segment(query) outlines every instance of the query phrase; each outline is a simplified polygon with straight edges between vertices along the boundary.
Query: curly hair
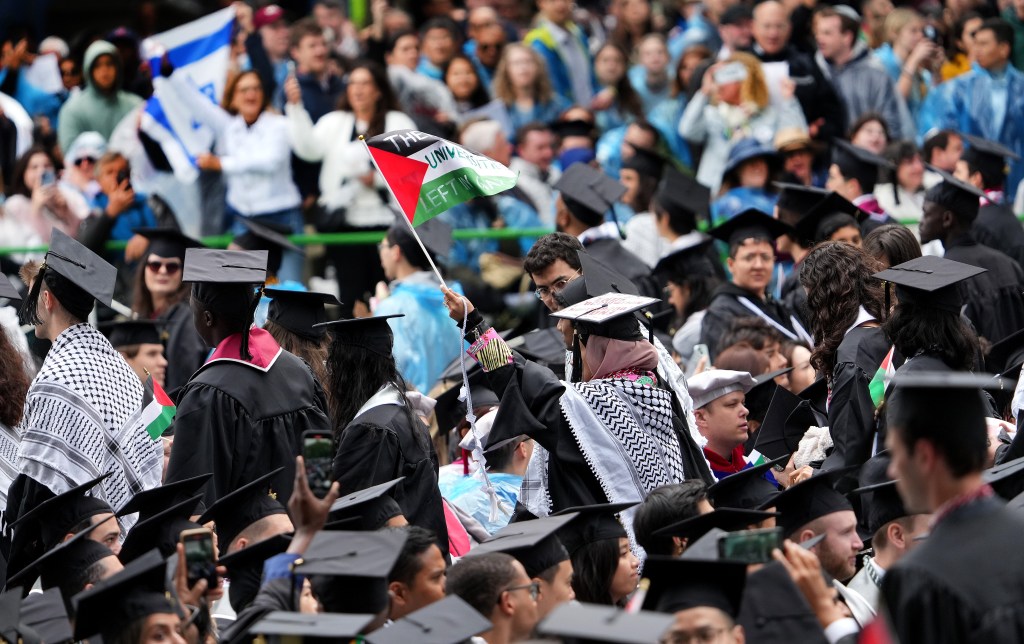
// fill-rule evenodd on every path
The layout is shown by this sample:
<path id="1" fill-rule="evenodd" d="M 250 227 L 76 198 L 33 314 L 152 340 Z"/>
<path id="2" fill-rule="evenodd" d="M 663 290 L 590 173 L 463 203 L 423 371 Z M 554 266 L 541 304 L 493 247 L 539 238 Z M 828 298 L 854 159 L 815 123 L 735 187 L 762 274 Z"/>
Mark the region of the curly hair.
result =
<path id="1" fill-rule="evenodd" d="M 6 332 L 0 328 L 0 424 L 10 427 L 16 426 L 20 421 L 23 415 L 26 397 L 29 386 L 29 378 L 26 372 L 23 358 Z"/>
<path id="2" fill-rule="evenodd" d="M 811 315 L 810 324 L 815 343 L 810 362 L 814 368 L 830 377 L 835 366 L 837 349 L 845 337 L 845 331 L 856 321 L 861 305 L 878 320 L 883 318 L 883 292 L 881 283 L 871 276 L 881 268 L 876 260 L 858 248 L 844 242 L 825 242 L 814 247 L 801 264 L 800 282 L 807 291 L 807 309 Z"/>

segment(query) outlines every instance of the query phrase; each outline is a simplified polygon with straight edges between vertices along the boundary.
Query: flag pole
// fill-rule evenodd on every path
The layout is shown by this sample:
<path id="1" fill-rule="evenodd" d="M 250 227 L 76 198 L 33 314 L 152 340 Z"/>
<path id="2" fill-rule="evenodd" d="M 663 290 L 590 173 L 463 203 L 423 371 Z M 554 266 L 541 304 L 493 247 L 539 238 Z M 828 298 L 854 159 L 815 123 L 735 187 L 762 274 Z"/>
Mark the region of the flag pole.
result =
<path id="1" fill-rule="evenodd" d="M 433 259 L 406 213 L 402 212 L 402 219 L 407 223 L 414 238 L 423 252 L 433 271 L 446 291 L 450 290 L 435 263 Z M 372 163 L 380 175 L 393 199 L 395 204 L 399 204 L 399 209 L 401 209 L 400 203 L 384 174 L 376 163 L 363 135 L 359 135 L 359 139 L 363 144 Z"/>

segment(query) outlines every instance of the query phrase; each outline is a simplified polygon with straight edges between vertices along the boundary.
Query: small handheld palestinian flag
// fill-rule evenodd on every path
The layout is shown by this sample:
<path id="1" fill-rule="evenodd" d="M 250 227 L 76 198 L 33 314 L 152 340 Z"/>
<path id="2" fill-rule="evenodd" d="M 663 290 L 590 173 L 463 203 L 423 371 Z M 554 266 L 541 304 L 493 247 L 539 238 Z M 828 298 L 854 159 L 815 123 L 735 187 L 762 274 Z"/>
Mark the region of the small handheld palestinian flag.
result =
<path id="1" fill-rule="evenodd" d="M 895 347 L 893 346 L 887 354 L 880 365 L 869 384 L 869 390 L 872 401 L 876 409 L 880 406 L 884 399 L 884 394 L 887 388 L 895 374 L 895 370 L 893 362 Z"/>
<path id="2" fill-rule="evenodd" d="M 158 440 L 173 421 L 176 411 L 176 407 L 160 385 L 149 375 L 144 385 L 142 420 L 148 434 L 154 441 Z"/>

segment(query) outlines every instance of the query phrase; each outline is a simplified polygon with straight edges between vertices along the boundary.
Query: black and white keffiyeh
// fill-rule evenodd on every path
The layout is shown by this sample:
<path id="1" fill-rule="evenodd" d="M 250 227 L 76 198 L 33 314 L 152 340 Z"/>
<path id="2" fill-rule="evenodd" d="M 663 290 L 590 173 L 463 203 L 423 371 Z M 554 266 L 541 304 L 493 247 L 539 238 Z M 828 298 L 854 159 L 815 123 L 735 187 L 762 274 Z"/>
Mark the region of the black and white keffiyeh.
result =
<path id="1" fill-rule="evenodd" d="M 161 442 L 149 438 L 142 417 L 143 386 L 136 374 L 100 332 L 88 324 L 77 324 L 64 331 L 55 340 L 27 395 L 23 420 L 17 429 L 20 439 L 18 465 L 21 472 L 58 494 L 107 472 L 114 472 L 92 493 L 116 508 L 122 507 L 135 493 L 160 485 L 163 453 Z"/>

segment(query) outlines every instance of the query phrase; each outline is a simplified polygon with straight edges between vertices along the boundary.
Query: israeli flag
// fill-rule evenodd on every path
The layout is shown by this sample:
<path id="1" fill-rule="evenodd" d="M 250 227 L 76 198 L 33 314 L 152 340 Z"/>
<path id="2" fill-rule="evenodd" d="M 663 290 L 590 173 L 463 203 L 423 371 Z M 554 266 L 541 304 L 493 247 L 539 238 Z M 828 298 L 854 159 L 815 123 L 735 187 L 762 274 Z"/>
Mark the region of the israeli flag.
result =
<path id="1" fill-rule="evenodd" d="M 198 179 L 197 155 L 211 150 L 214 135 L 211 129 L 195 120 L 188 105 L 167 84 L 171 81 L 159 76 L 161 58 L 166 53 L 177 74 L 182 74 L 215 104 L 219 104 L 224 91 L 229 64 L 230 48 L 236 9 L 230 7 L 144 40 L 142 44 L 143 56 L 148 60 L 154 76 L 154 91 L 142 114 L 141 129 L 160 144 L 178 180 L 188 183 Z"/>

